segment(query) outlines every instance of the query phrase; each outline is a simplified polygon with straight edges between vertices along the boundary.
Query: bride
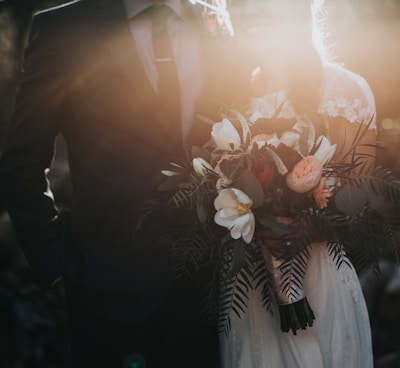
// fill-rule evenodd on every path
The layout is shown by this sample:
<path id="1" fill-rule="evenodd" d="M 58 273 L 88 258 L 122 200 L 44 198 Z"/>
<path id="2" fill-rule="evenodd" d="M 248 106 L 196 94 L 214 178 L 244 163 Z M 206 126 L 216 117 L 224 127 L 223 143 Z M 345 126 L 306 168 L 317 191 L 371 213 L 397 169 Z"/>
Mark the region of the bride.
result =
<path id="1" fill-rule="evenodd" d="M 301 0 L 249 0 L 233 2 L 231 12 L 237 38 L 244 40 L 233 59 L 236 76 L 238 70 L 253 70 L 250 97 L 246 100 L 250 118 L 270 117 L 275 114 L 279 105 L 279 116 L 288 119 L 301 115 L 318 116 L 321 123 L 317 128 L 338 145 L 333 161 L 345 161 L 345 153 L 354 141 L 360 124 L 369 123 L 368 130 L 356 151 L 360 156 L 372 149 L 361 144 L 374 144 L 376 131 L 374 98 L 368 85 L 362 77 L 340 66 L 326 61 L 321 53 L 316 51 L 315 20 L 321 1 Z M 355 269 L 349 264 L 343 264 L 338 268 L 328 252 L 325 242 L 315 242 L 311 244 L 310 256 L 303 282 L 304 292 L 315 315 L 313 326 L 293 332 L 281 332 L 278 307 L 270 313 L 263 308 L 260 287 L 249 291 L 246 311 L 239 317 L 233 312 L 230 316 L 231 327 L 229 333 L 220 335 L 222 366 L 228 368 L 333 368 L 341 367 L 364 368 L 373 367 L 371 335 L 367 310 Z M 231 88 L 237 94 L 234 98 L 243 100 L 243 88 Z M 239 69 L 239 57 L 245 60 Z M 243 86 L 242 80 L 236 79 L 238 85 Z"/>

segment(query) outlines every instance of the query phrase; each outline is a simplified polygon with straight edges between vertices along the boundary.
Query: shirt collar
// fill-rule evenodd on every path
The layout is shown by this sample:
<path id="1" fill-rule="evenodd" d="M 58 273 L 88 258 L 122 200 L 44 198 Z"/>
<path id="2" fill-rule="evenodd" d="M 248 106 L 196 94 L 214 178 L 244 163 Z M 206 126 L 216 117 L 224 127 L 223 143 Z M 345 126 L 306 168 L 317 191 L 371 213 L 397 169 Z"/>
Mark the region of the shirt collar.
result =
<path id="1" fill-rule="evenodd" d="M 123 0 L 126 12 L 127 18 L 131 19 L 155 4 L 152 0 Z M 185 19 L 185 13 L 184 8 L 182 5 L 181 0 L 164 0 L 164 4 L 172 9 L 180 18 Z M 182 0 L 187 1 L 189 0 Z"/>

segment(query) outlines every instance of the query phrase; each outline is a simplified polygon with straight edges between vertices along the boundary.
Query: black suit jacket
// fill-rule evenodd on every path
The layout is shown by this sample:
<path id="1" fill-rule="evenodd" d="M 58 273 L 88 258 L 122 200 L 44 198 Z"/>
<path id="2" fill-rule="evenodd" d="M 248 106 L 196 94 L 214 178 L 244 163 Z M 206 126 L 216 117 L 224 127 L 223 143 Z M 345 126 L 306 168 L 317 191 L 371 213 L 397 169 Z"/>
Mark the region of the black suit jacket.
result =
<path id="1" fill-rule="evenodd" d="M 169 162 L 185 155 L 179 131 L 166 128 L 163 111 L 147 79 L 129 30 L 121 0 L 83 0 L 38 14 L 34 19 L 25 59 L 24 71 L 16 101 L 15 112 L 0 162 L 1 189 L 19 240 L 30 263 L 49 283 L 61 274 L 76 292 L 76 303 L 86 304 L 107 318 L 119 320 L 129 323 L 140 323 L 150 318 L 166 305 L 170 291 L 174 288 L 173 275 L 168 253 L 156 246 L 156 238 L 171 216 L 159 213 L 145 223 L 141 231 L 132 236 L 140 215 L 137 210 L 143 200 L 157 197 L 156 188 L 163 179 L 161 170 L 169 167 Z M 47 191 L 47 183 L 44 173 L 51 163 L 54 151 L 54 139 L 61 132 L 67 144 L 73 197 L 70 211 L 59 213 Z M 208 72 L 218 71 L 214 41 L 204 34 L 203 50 L 205 75 L 211 76 L 205 80 L 205 99 L 199 102 L 198 113 L 213 118 L 217 100 L 211 97 L 218 80 Z M 175 301 L 176 315 L 187 312 L 193 315 L 197 313 L 207 279 L 200 277 L 187 283 L 180 282 L 181 292 L 174 291 L 181 299 Z M 197 133 L 191 135 L 201 142 L 208 136 Z M 199 22 L 199 35 L 204 31 Z"/>

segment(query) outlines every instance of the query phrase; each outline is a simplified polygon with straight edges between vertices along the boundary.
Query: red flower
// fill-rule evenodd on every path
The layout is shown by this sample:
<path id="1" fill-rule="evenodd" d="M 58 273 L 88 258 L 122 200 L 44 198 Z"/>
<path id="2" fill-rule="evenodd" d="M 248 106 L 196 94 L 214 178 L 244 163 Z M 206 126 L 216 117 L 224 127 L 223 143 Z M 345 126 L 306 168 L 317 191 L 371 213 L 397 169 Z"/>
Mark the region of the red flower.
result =
<path id="1" fill-rule="evenodd" d="M 255 159 L 255 160 L 252 164 L 252 172 L 263 187 L 264 189 L 268 189 L 274 181 L 275 173 L 273 166 L 266 162 L 263 158 L 259 157 Z"/>

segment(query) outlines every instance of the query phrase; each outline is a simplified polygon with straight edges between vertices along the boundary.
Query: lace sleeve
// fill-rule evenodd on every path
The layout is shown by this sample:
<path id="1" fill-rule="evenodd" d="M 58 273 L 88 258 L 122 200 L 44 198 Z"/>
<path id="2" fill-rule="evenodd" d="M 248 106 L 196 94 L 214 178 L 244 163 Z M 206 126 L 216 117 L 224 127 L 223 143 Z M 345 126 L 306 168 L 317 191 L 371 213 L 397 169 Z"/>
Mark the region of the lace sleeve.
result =
<path id="1" fill-rule="evenodd" d="M 345 119 L 350 123 L 362 123 L 366 124 L 371 121 L 370 129 L 376 129 L 376 116 L 374 96 L 368 84 L 365 79 L 358 75 L 339 66 L 332 64 L 328 64 L 325 69 L 325 87 L 321 103 L 319 107 L 318 112 L 331 118 L 340 117 Z"/>

